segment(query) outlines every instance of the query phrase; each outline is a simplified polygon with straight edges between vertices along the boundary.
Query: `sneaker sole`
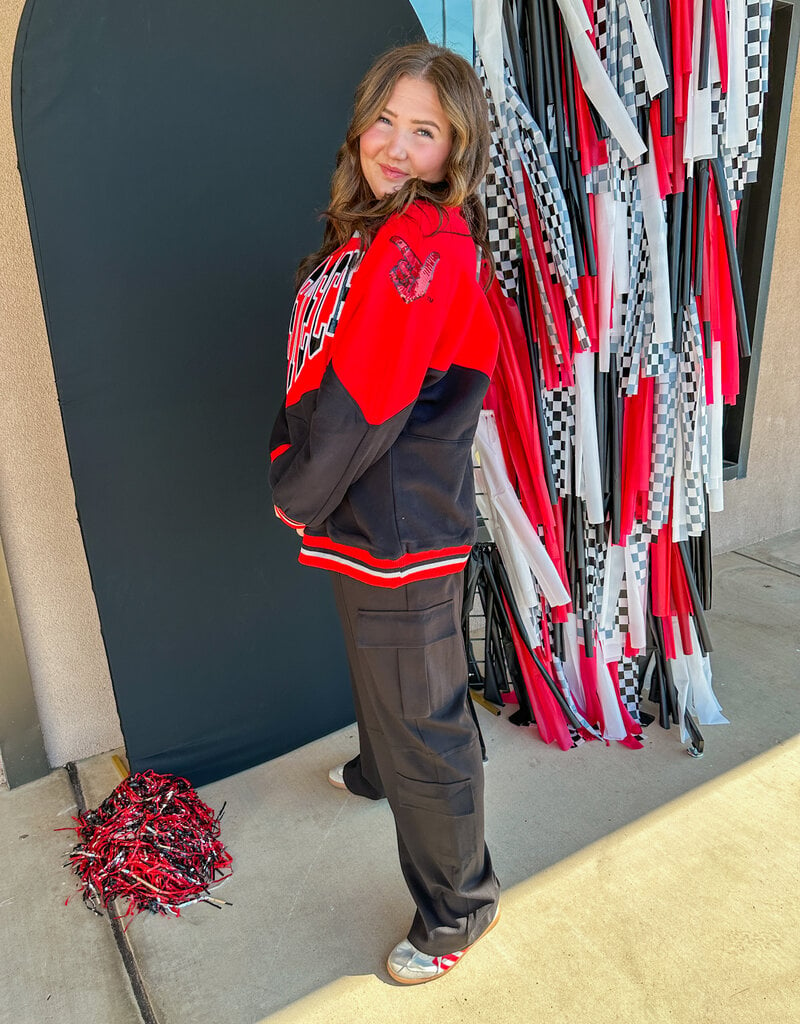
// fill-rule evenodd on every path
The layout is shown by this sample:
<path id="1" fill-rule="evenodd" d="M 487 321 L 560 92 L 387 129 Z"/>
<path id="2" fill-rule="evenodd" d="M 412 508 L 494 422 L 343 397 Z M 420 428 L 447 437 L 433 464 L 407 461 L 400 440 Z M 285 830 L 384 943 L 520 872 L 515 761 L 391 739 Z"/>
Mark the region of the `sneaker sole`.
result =
<path id="1" fill-rule="evenodd" d="M 347 791 L 347 788 L 346 784 L 336 781 L 328 775 L 328 780 L 331 786 L 338 789 Z"/>
<path id="2" fill-rule="evenodd" d="M 479 942 L 486 937 L 500 920 L 501 912 L 498 904 L 497 911 L 492 921 L 485 931 L 471 944 L 463 951 L 462 955 L 457 962 L 445 971 L 425 978 L 411 979 L 405 978 L 400 976 L 395 973 L 387 961 L 387 970 L 392 979 L 400 984 L 407 985 L 416 985 L 430 982 L 441 979 L 442 977 L 450 975 L 461 963 L 471 949 Z"/>

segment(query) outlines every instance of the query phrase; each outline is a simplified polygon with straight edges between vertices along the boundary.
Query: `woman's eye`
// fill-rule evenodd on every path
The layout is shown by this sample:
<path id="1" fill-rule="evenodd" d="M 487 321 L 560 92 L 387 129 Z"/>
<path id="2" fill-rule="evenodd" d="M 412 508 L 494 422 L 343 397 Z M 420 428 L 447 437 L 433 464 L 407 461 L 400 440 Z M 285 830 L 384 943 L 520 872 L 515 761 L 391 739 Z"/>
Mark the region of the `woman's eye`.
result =
<path id="1" fill-rule="evenodd" d="M 423 129 L 419 129 L 420 134 L 421 134 L 429 138 L 433 138 L 432 132 L 431 132 L 427 129 L 421 128 Z"/>
<path id="2" fill-rule="evenodd" d="M 378 119 L 378 122 L 382 122 L 388 124 L 392 123 L 388 120 L 390 119 L 385 116 L 381 115 Z"/>

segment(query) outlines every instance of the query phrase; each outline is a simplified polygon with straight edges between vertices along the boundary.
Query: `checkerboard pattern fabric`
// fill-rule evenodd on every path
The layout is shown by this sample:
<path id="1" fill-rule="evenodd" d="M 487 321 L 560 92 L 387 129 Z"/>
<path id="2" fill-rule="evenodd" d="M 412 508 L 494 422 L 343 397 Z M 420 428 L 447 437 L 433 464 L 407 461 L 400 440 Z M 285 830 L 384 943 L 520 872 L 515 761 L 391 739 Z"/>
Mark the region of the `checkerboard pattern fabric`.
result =
<path id="1" fill-rule="evenodd" d="M 608 7 L 607 0 L 596 0 L 593 12 L 595 49 L 607 73 L 609 72 Z"/>
<path id="2" fill-rule="evenodd" d="M 505 97 L 493 97 L 489 88 L 485 69 L 479 55 L 476 59 L 476 70 L 483 84 L 489 108 L 491 141 L 490 153 L 492 161 L 493 181 L 486 193 L 487 217 L 497 223 L 498 237 L 502 234 L 512 210 L 516 229 L 522 236 L 520 240 L 531 251 L 533 272 L 544 317 L 547 336 L 554 357 L 557 362 L 562 360 L 555 324 L 548 300 L 541 268 L 532 250 L 530 218 L 524 184 L 522 163 L 513 140 L 514 132 L 518 135 L 513 110 L 508 110 Z M 503 272 L 503 286 L 508 295 L 510 289 L 517 290 L 519 269 L 517 253 L 510 252 L 510 245 L 498 252 Z"/>
<path id="3" fill-rule="evenodd" d="M 649 544 L 651 537 L 651 531 L 646 523 L 636 520 L 630 533 L 626 547 L 630 557 L 636 582 L 640 585 L 644 585 L 647 581 Z"/>
<path id="4" fill-rule="evenodd" d="M 584 545 L 586 568 L 587 610 L 595 624 L 599 618 L 602 602 L 602 584 L 607 546 L 607 529 L 605 524 L 591 524 L 587 522 L 584 525 Z"/>
<path id="5" fill-rule="evenodd" d="M 589 349 L 590 342 L 577 294 L 577 267 L 574 250 L 574 243 L 567 205 L 544 137 L 522 102 L 512 79 L 510 69 L 506 65 L 506 105 L 517 117 L 508 119 L 512 152 L 511 159 L 516 173 L 515 157 L 519 159 L 520 178 L 514 173 L 515 184 L 524 189 L 521 174 L 526 173 L 536 200 L 536 210 L 551 262 L 549 270 L 561 283 L 570 317 L 581 349 Z"/>
<path id="6" fill-rule="evenodd" d="M 641 724 L 639 709 L 639 658 L 629 658 L 624 656 L 618 661 L 619 691 L 623 705 L 637 724 Z"/>
<path id="7" fill-rule="evenodd" d="M 572 472 L 575 430 L 575 390 L 574 385 L 552 389 L 544 389 L 542 394 L 544 415 L 551 461 L 557 493 L 562 497 L 572 492 Z"/>
<path id="8" fill-rule="evenodd" d="M 614 69 L 616 73 L 613 77 L 619 94 L 631 119 L 636 118 L 638 81 L 643 95 L 645 90 L 644 77 L 627 7 L 625 0 L 618 0 L 609 5 L 608 32 L 612 39 L 616 34 L 616 58 Z"/>
<path id="9" fill-rule="evenodd" d="M 681 430 L 679 436 L 683 446 L 676 456 L 682 460 L 684 487 L 684 505 L 680 519 L 686 521 L 688 536 L 700 536 L 706 527 L 705 514 L 704 481 L 708 479 L 707 415 L 704 394 L 705 389 L 701 331 L 695 307 L 693 302 L 690 308 L 684 309 L 679 370 L 679 406 L 681 421 Z"/>
<path id="10" fill-rule="evenodd" d="M 745 20 L 745 73 L 746 143 L 733 151 L 724 144 L 726 112 L 725 98 L 718 83 L 712 86 L 712 131 L 717 153 L 722 159 L 731 204 L 741 199 L 746 185 L 755 182 L 761 155 L 764 99 L 768 85 L 769 55 L 769 38 L 772 10 L 772 0 L 747 0 Z"/>
<path id="11" fill-rule="evenodd" d="M 542 597 L 540 589 L 532 573 L 533 586 L 539 598 L 538 602 L 531 608 L 527 610 L 527 614 L 525 620 L 529 627 L 531 643 L 536 649 L 542 645 L 543 627 L 543 618 L 541 597 Z"/>
<path id="12" fill-rule="evenodd" d="M 668 521 L 675 453 L 678 391 L 678 372 L 677 365 L 668 373 L 654 380 L 654 424 L 652 457 L 648 499 L 649 518 L 648 524 L 655 535 Z"/>
<path id="13" fill-rule="evenodd" d="M 642 351 L 646 340 L 652 334 L 654 323 L 654 308 L 649 244 L 644 231 L 644 223 L 637 178 L 634 187 L 628 220 L 629 226 L 629 248 L 631 267 L 630 285 L 622 317 L 622 335 L 617 344 L 617 356 L 621 393 L 632 395 L 638 391 Z"/>
<path id="14" fill-rule="evenodd" d="M 646 241 L 648 258 L 647 263 L 647 274 L 645 298 L 646 307 L 643 313 L 645 321 L 641 372 L 643 376 L 656 378 L 673 372 L 677 358 L 672 345 L 671 339 L 659 339 L 655 330 L 655 317 L 652 272 L 651 267 L 649 242 Z"/>
<path id="15" fill-rule="evenodd" d="M 490 117 L 490 163 L 483 185 L 483 196 L 487 214 L 488 239 L 494 258 L 497 277 L 502 289 L 507 296 L 515 297 L 518 289 L 519 257 L 517 242 L 516 216 L 513 199 L 513 187 L 501 140 L 498 116 L 494 102 L 488 91 L 484 70 L 481 64 L 479 68 L 486 93 Z"/>
<path id="16" fill-rule="evenodd" d="M 619 168 L 609 160 L 607 163 L 592 168 L 591 174 L 587 178 L 587 191 L 593 194 L 610 193 L 616 197 L 619 193 Z"/>
<path id="17" fill-rule="evenodd" d="M 652 257 L 650 243 L 644 230 L 644 219 L 641 195 L 637 175 L 626 168 L 613 179 L 609 175 L 601 185 L 613 188 L 626 218 L 627 253 L 630 271 L 626 290 L 619 284 L 614 303 L 614 324 L 611 335 L 611 351 L 616 354 L 621 394 L 632 395 L 638 391 L 640 375 L 655 376 L 667 371 L 672 360 L 672 347 L 669 341 L 658 343 L 655 338 L 655 304 L 653 286 Z M 596 177 L 593 185 L 601 184 Z"/>
<path id="18" fill-rule="evenodd" d="M 622 647 L 629 628 L 628 596 L 627 579 L 624 575 L 617 606 L 615 610 L 614 623 L 613 629 L 605 631 L 604 639 L 607 644 L 612 641 Z"/>
<path id="19" fill-rule="evenodd" d="M 745 185 L 756 180 L 759 159 L 761 155 L 764 96 L 768 86 L 769 41 L 772 7 L 771 0 L 748 0 L 746 11 L 745 30 L 746 100 L 746 120 L 747 142 L 731 159 L 733 170 L 733 190 L 735 198 L 741 198 Z"/>
<path id="20" fill-rule="evenodd" d="M 487 172 L 484 184 L 484 201 L 487 213 L 488 240 L 495 262 L 496 275 L 503 291 L 507 296 L 516 297 L 518 289 L 519 257 L 517 247 L 517 237 L 516 220 L 513 208 L 504 189 L 500 186 L 495 168 L 495 140 L 493 135 L 492 140 L 492 164 Z"/>
<path id="21" fill-rule="evenodd" d="M 627 574 L 623 573 L 619 595 L 614 610 L 613 625 L 609 628 L 603 628 L 599 618 L 604 598 L 604 592 L 609 584 L 607 576 L 609 564 L 608 554 L 609 546 L 609 537 L 598 537 L 597 556 L 597 569 L 601 583 L 595 590 L 595 606 L 597 618 L 597 634 L 606 651 L 614 647 L 623 648 L 629 625 L 628 600 Z"/>
<path id="22" fill-rule="evenodd" d="M 653 328 L 654 320 L 650 251 L 644 231 L 644 219 L 637 176 L 628 168 L 622 168 L 616 175 L 607 179 L 618 205 L 618 217 L 623 215 L 627 242 L 627 262 L 630 268 L 627 282 L 615 280 L 615 294 L 613 306 L 613 324 L 610 337 L 611 352 L 616 354 L 621 393 L 634 394 L 638 387 L 642 349 Z"/>
<path id="23" fill-rule="evenodd" d="M 649 525 L 636 521 L 625 545 L 633 571 L 633 580 L 629 581 L 627 565 L 622 577 L 622 582 L 618 601 L 615 611 L 613 628 L 597 630 L 607 649 L 611 644 L 623 650 L 630 623 L 629 606 L 629 592 L 632 588 L 632 584 L 645 585 L 647 580 L 649 543 L 651 539 L 651 533 Z M 608 538 L 601 535 L 597 535 L 598 547 L 597 563 L 602 572 L 602 585 L 596 589 L 594 594 L 596 613 L 599 618 L 603 600 L 603 590 L 607 585 L 605 568 L 608 564 Z"/>
<path id="24" fill-rule="evenodd" d="M 724 144 L 726 103 L 719 81 L 711 84 L 711 117 L 712 151 L 714 155 L 721 155 L 721 148 Z"/>
<path id="25" fill-rule="evenodd" d="M 476 66 L 490 102 L 492 137 L 492 166 L 495 179 L 511 185 L 511 194 L 504 188 L 509 204 L 513 206 L 517 224 L 529 249 L 542 307 L 544 311 L 554 356 L 559 362 L 562 358 L 542 276 L 546 269 L 539 267 L 532 240 L 530 215 L 537 217 L 548 257 L 547 273 L 561 284 L 579 347 L 588 350 L 590 342 L 577 295 L 577 267 L 568 209 L 546 140 L 519 96 L 510 67 L 504 63 L 505 95 L 499 100 L 491 96 L 484 67 L 478 56 Z M 498 202 L 492 215 L 497 221 L 498 236 L 503 230 L 503 211 Z M 529 211 L 525 188 L 526 180 L 535 199 L 535 211 Z"/>

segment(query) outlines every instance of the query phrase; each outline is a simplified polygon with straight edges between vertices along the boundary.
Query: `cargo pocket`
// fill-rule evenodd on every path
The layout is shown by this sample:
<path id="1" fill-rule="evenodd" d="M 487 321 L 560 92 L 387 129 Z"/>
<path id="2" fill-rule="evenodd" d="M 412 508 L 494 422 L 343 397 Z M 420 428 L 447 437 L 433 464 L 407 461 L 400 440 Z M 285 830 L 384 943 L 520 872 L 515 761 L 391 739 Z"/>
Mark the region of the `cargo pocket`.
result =
<path id="1" fill-rule="evenodd" d="M 356 642 L 374 677 L 382 699 L 406 720 L 427 717 L 449 700 L 458 674 L 459 658 L 463 656 L 460 632 L 456 623 L 453 600 L 426 609 L 397 611 L 387 610 L 359 610 L 357 614 Z"/>
<path id="2" fill-rule="evenodd" d="M 440 863 L 460 867 L 468 863 L 476 855 L 478 843 L 476 832 L 475 809 L 472 784 L 468 780 L 445 783 L 428 782 L 411 779 L 397 775 L 398 816 L 408 816 L 413 829 L 425 836 L 425 845 Z"/>

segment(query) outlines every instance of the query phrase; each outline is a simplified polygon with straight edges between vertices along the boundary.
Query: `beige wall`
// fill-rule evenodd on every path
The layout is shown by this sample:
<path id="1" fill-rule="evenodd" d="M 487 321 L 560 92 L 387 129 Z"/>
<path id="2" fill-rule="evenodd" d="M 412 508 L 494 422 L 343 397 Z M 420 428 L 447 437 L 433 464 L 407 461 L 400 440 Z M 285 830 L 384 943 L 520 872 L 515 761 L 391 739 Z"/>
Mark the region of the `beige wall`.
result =
<path id="1" fill-rule="evenodd" d="M 54 765 L 115 747 L 122 741 L 79 528 L 16 160 L 9 96 L 12 53 L 23 0 L 0 0 L 0 209 L 3 223 L 0 256 L 0 527 L 50 761 Z M 722 550 L 800 527 L 800 357 L 800 331 L 797 314 L 800 297 L 800 83 L 798 78 L 792 119 L 752 439 L 748 478 L 726 485 L 726 511 L 715 518 L 714 545 Z"/>
<path id="2" fill-rule="evenodd" d="M 119 724 L 75 508 L 75 503 L 19 176 L 10 109 L 10 80 L 14 41 L 23 6 L 22 0 L 0 0 L 0 209 L 3 223 L 0 243 L 0 527 L 49 759 L 53 766 L 120 745 Z"/>
<path id="3" fill-rule="evenodd" d="M 725 484 L 725 510 L 712 520 L 712 538 L 715 551 L 727 550 L 800 528 L 800 62 L 795 82 L 780 209 L 761 357 L 747 477 Z"/>

